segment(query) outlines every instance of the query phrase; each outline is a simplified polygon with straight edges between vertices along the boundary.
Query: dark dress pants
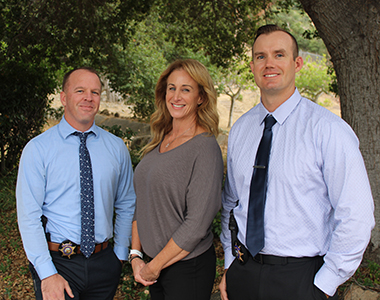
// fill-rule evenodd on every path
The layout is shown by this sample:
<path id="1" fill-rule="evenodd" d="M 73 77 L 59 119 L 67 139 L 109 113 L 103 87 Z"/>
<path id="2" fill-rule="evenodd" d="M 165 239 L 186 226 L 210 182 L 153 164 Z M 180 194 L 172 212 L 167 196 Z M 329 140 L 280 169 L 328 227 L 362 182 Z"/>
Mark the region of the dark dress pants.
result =
<path id="1" fill-rule="evenodd" d="M 162 270 L 162 271 L 156 283 L 150 286 L 150 292 L 151 300 L 210 300 L 214 280 L 216 271 L 216 256 L 214 246 L 202 254 L 194 258 L 187 260 L 178 262 Z"/>
<path id="2" fill-rule="evenodd" d="M 109 246 L 105 249 L 92 255 L 88 259 L 81 254 L 72 256 L 69 260 L 67 257 L 61 257 L 58 252 L 50 251 L 54 264 L 59 274 L 67 280 L 75 297 L 71 299 L 65 292 L 65 300 L 112 300 L 116 291 L 120 278 L 122 264 L 115 254 L 112 247 Z M 36 297 L 37 300 L 42 300 L 41 287 L 41 282 L 33 266 L 30 263 L 29 267 L 33 278 Z"/>
<path id="3" fill-rule="evenodd" d="M 226 273 L 226 281 L 229 300 L 287 300 L 323 300 L 327 299 L 326 295 L 313 284 L 315 275 L 323 264 L 323 257 L 318 257 L 285 264 L 261 264 L 255 261 L 250 257 L 245 265 L 241 264 L 235 259 Z M 337 300 L 338 296 L 336 292 L 335 296 L 328 298 L 332 300 Z"/>

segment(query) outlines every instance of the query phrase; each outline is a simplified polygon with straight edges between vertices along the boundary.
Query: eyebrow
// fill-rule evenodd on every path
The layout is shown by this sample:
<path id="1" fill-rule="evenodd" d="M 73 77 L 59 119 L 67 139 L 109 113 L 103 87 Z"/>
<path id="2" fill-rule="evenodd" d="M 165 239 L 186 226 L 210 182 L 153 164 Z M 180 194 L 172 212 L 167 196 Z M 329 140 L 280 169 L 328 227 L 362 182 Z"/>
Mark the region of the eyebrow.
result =
<path id="1" fill-rule="evenodd" d="M 82 86 L 77 86 L 79 87 L 75 87 L 74 90 L 82 89 L 86 89 L 86 88 Z M 101 89 L 96 88 L 94 89 L 90 89 L 93 91 L 101 91 Z"/>
<path id="2" fill-rule="evenodd" d="M 183 87 L 189 87 L 193 89 L 193 88 L 194 87 L 189 84 L 184 84 L 180 86 Z M 168 85 L 176 86 L 172 83 L 168 83 L 167 85 L 170 86 Z"/>
<path id="3" fill-rule="evenodd" d="M 287 51 L 283 48 L 277 50 L 275 50 L 274 53 L 287 53 Z M 259 52 L 255 52 L 254 55 L 255 56 L 259 55 L 263 55 L 267 53 L 263 51 L 257 51 Z"/>

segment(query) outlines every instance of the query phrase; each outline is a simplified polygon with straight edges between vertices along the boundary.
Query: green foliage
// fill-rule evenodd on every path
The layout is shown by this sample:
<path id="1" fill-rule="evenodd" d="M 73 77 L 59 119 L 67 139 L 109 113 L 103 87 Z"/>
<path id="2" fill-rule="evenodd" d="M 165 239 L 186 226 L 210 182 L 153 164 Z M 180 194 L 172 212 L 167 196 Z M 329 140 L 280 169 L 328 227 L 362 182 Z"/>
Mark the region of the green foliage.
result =
<path id="1" fill-rule="evenodd" d="M 312 61 L 310 57 L 308 56 L 305 61 L 302 69 L 297 73 L 296 80 L 296 85 L 302 95 L 306 97 L 315 102 L 316 102 L 321 94 L 329 92 L 329 86 L 332 80 L 331 76 L 328 72 L 327 60 L 324 58 L 319 61 Z"/>
<path id="2" fill-rule="evenodd" d="M 219 211 L 215 217 L 212 224 L 212 230 L 214 234 L 214 236 L 219 237 L 221 233 L 222 229 L 221 228 L 221 211 Z"/>
<path id="3" fill-rule="evenodd" d="M 121 277 L 119 285 L 124 296 L 124 299 L 129 300 L 135 299 L 146 300 L 150 299 L 149 288 L 142 285 L 136 282 L 135 282 L 131 265 L 128 263 L 124 263 L 121 275 Z"/>
<path id="4" fill-rule="evenodd" d="M 334 68 L 331 66 L 329 66 L 328 69 L 328 73 L 331 77 L 331 81 L 332 80 L 329 85 L 329 91 L 336 95 L 337 97 L 339 94 L 338 87 L 337 76 L 336 76 Z"/>
<path id="5" fill-rule="evenodd" d="M 366 266 L 361 266 L 355 273 L 354 278 L 360 286 L 361 285 L 371 288 L 376 287 L 378 288 L 380 284 L 380 265 L 373 261 L 367 260 L 366 262 Z"/>
<path id="6" fill-rule="evenodd" d="M 299 45 L 299 48 L 307 52 L 316 53 L 320 55 L 326 55 L 328 54 L 327 50 L 314 25 L 308 16 L 304 11 L 298 0 L 281 0 L 276 2 L 276 5 L 269 6 L 264 17 L 265 23 L 274 23 L 288 30 L 296 39 Z"/>
<path id="7" fill-rule="evenodd" d="M 17 246 L 18 248 L 21 243 L 21 240 L 18 234 L 17 227 L 17 223 L 15 209 L 15 196 L 16 170 L 14 170 L 7 175 L 9 176 L 0 177 L 0 281 L 0 285 L 3 289 L 0 293 L 0 298 L 5 297 L 4 299 L 12 299 L 12 295 L 13 291 L 15 278 L 8 274 L 10 269 L 14 268 L 15 264 L 14 260 L 16 251 L 11 247 Z"/>
<path id="8" fill-rule="evenodd" d="M 108 76 L 111 82 L 113 89 L 121 93 L 126 98 L 128 103 L 132 105 L 132 110 L 135 117 L 142 120 L 147 120 L 154 111 L 154 89 L 159 76 L 166 66 L 167 62 L 165 55 L 166 49 L 172 45 L 164 42 L 163 29 L 156 19 L 157 16 L 154 13 L 138 24 L 136 28 L 136 32 L 129 43 L 124 49 L 120 48 L 116 56 L 118 60 L 118 72 L 110 72 Z"/>
<path id="9" fill-rule="evenodd" d="M 12 61 L 8 61 L 2 64 L 2 68 L 0 72 L 0 88 L 1 92 L 0 97 L 1 101 L 0 112 L 0 172 L 4 174 L 15 167 L 18 161 L 21 152 L 26 143 L 33 137 L 40 132 L 45 120 L 45 112 L 48 106 L 48 95 L 52 93 L 56 84 L 53 77 L 45 76 L 49 73 L 41 66 Z"/>
<path id="10" fill-rule="evenodd" d="M 57 109 L 49 106 L 46 111 L 46 118 L 48 119 L 57 120 L 61 120 L 64 113 L 64 109 L 63 106 L 61 106 L 58 108 Z"/>
<path id="11" fill-rule="evenodd" d="M 233 0 L 227 2 L 222 0 L 213 1 L 195 0 L 189 0 L 185 3 L 181 0 L 163 0 L 159 2 L 158 10 L 162 19 L 167 25 L 167 34 L 177 47 L 192 49 L 195 52 L 201 51 L 210 57 L 211 63 L 225 67 L 229 66 L 233 57 L 241 57 L 246 51 L 245 47 L 246 43 L 252 41 L 258 18 L 258 12 L 267 5 L 266 1 L 250 0 L 245 1 Z"/>
<path id="12" fill-rule="evenodd" d="M 114 125 L 110 127 L 104 125 L 100 127 L 108 131 L 116 136 L 121 138 L 125 141 L 127 142 L 131 142 L 133 137 L 136 133 L 133 132 L 130 128 L 126 128 L 125 131 L 122 130 L 120 125 Z"/>
<path id="13" fill-rule="evenodd" d="M 47 114 L 48 103 L 47 96 L 53 92 L 56 85 L 56 75 L 61 75 L 58 71 L 85 64 L 100 66 L 105 62 L 110 65 L 114 58 L 114 50 L 112 46 L 116 43 L 123 45 L 128 41 L 129 35 L 125 33 L 133 30 L 134 22 L 129 22 L 130 18 L 138 22 L 150 10 L 151 1 L 147 0 L 136 1 L 102 0 L 97 1 L 83 0 L 69 0 L 65 1 L 49 0 L 36 1 L 16 0 L 0 0 L 0 72 L 1 80 L 0 137 L 0 171 L 3 175 L 14 167 L 23 147 L 28 140 L 40 132 Z"/>
<path id="14" fill-rule="evenodd" d="M 130 25 L 126 20 L 140 20 L 150 8 L 151 1 L 145 0 L 138 1 L 128 0 L 123 1 L 115 0 L 101 0 L 97 1 L 85 0 L 68 0 L 64 1 L 50 0 L 37 1 L 15 0 L 0 0 L 0 29 L 2 27 L 0 60 L 15 58 L 19 61 L 20 57 L 25 61 L 32 61 L 38 64 L 42 61 L 46 61 L 50 68 L 58 70 L 63 62 L 70 66 L 82 64 L 85 59 L 95 64 L 102 58 L 112 53 L 112 44 L 116 42 L 124 43 L 128 37 L 126 33 Z"/>
<path id="15" fill-rule="evenodd" d="M 232 63 L 230 67 L 225 69 L 221 68 L 219 69 L 221 70 L 217 82 L 219 90 L 230 97 L 231 103 L 229 117 L 228 127 L 232 127 L 232 121 L 234 105 L 236 100 L 241 100 L 241 92 L 244 90 L 255 90 L 257 87 L 254 82 L 254 77 L 250 69 L 248 56 L 244 56 L 240 61 L 239 58 L 235 58 Z"/>
<path id="16" fill-rule="evenodd" d="M 211 64 L 209 59 L 202 53 L 195 53 L 183 47 L 177 47 L 173 42 L 169 41 L 169 37 L 167 31 L 168 24 L 162 21 L 156 10 L 153 10 L 150 15 L 136 26 L 136 31 L 129 43 L 124 49 L 120 47 L 116 55 L 118 62 L 117 72 L 110 70 L 107 75 L 114 90 L 120 92 L 131 106 L 135 118 L 142 120 L 149 120 L 150 116 L 155 111 L 154 98 L 154 93 L 155 87 L 160 75 L 173 60 L 181 58 L 192 58 L 200 61 L 208 67 L 210 72 L 213 76 L 217 76 L 218 72 L 217 68 Z"/>

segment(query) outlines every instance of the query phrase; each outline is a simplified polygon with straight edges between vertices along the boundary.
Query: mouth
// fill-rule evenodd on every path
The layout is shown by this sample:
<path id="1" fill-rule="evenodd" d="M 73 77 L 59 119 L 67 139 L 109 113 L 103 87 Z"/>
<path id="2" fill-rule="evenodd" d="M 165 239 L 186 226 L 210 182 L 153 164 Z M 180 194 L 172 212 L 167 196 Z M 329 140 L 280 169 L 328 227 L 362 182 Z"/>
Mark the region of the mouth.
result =
<path id="1" fill-rule="evenodd" d="M 183 105 L 177 104 L 173 104 L 172 102 L 172 106 L 175 108 L 181 108 L 185 106 L 183 103 Z"/>
<path id="2" fill-rule="evenodd" d="M 269 78 L 275 77 L 279 75 L 280 74 L 266 74 L 268 75 L 264 75 L 264 77 Z"/>
<path id="3" fill-rule="evenodd" d="M 84 110 L 92 110 L 95 108 L 93 106 L 89 105 L 81 105 L 80 108 Z"/>

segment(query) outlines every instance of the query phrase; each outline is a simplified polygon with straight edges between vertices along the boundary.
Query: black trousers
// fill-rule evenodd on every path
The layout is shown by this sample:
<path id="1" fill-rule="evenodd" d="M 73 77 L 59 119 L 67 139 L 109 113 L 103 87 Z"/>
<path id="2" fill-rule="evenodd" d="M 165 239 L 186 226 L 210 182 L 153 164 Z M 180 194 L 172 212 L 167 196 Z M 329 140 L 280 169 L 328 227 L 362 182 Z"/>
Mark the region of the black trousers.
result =
<path id="1" fill-rule="evenodd" d="M 300 262 L 292 262 L 285 264 L 263 264 L 256 262 L 251 256 L 244 266 L 235 259 L 226 273 L 226 281 L 229 300 L 287 300 L 320 300 L 327 299 L 326 295 L 313 284 L 315 275 L 323 264 L 323 257 L 317 257 L 310 259 L 300 260 Z M 337 300 L 338 296 L 336 292 L 335 296 L 328 298 L 332 300 Z"/>
<path id="2" fill-rule="evenodd" d="M 151 300 L 210 300 L 214 280 L 216 271 L 216 256 L 214 247 L 213 245 L 210 249 L 197 257 L 184 261 L 180 261 L 172 265 L 167 268 L 163 269 L 156 283 L 150 286 L 150 292 Z"/>
<path id="3" fill-rule="evenodd" d="M 92 255 L 87 259 L 81 254 L 72 256 L 70 260 L 66 257 L 61 257 L 58 252 L 50 251 L 54 264 L 59 274 L 67 280 L 75 297 L 71 299 L 65 292 L 65 300 L 112 300 L 116 291 L 119 282 L 122 266 L 120 261 L 115 254 L 112 247 L 108 246 L 107 248 L 97 253 Z M 42 300 L 41 287 L 41 282 L 32 264 L 28 264 L 30 269 L 34 283 L 35 292 L 37 300 Z"/>

